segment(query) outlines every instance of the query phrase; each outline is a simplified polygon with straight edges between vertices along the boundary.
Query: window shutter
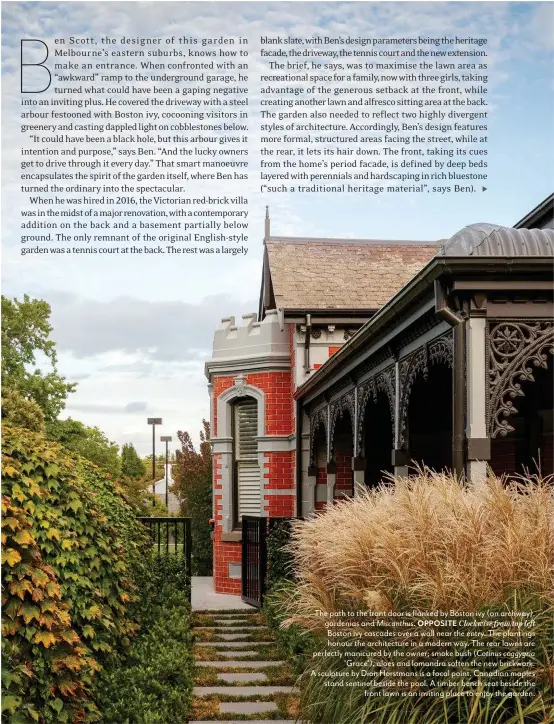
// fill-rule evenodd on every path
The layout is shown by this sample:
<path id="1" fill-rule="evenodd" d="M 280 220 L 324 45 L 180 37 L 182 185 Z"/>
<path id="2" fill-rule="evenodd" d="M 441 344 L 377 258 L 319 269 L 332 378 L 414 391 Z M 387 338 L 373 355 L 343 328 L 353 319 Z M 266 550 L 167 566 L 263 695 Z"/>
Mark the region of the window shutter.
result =
<path id="1" fill-rule="evenodd" d="M 243 515 L 260 515 L 261 500 L 260 479 L 260 472 L 258 463 L 257 436 L 257 403 L 254 399 L 237 404 L 235 411 L 235 456 L 237 477 L 238 513 L 239 521 Z"/>

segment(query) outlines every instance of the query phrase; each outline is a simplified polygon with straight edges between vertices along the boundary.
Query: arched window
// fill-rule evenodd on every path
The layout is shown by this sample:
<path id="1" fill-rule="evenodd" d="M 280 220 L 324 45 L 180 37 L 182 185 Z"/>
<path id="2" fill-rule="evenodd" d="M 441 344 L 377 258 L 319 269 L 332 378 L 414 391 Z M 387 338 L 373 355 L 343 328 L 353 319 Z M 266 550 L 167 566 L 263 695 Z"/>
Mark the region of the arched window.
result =
<path id="1" fill-rule="evenodd" d="M 258 433 L 258 401 L 252 398 L 245 398 L 235 403 L 233 413 L 234 463 L 233 488 L 233 517 L 234 527 L 238 527 L 243 515 L 260 515 L 261 505 L 261 486 L 257 439 Z"/>

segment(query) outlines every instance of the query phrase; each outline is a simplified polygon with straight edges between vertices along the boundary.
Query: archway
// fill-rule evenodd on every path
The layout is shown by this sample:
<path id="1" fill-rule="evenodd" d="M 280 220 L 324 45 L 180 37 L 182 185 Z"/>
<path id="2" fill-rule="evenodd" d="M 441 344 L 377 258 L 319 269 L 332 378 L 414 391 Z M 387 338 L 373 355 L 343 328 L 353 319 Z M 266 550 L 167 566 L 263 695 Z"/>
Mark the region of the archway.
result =
<path id="1" fill-rule="evenodd" d="M 375 400 L 368 401 L 364 414 L 363 431 L 363 438 L 365 465 L 365 485 L 370 488 L 377 486 L 383 478 L 384 474 L 393 472 L 391 457 L 394 446 L 391 415 L 389 402 L 385 393 L 378 392 Z"/>
<path id="2" fill-rule="evenodd" d="M 353 426 L 348 412 L 344 412 L 336 422 L 333 432 L 333 457 L 336 468 L 334 494 L 334 499 L 339 499 L 343 497 L 351 497 L 353 494 L 353 478 L 352 461 L 354 453 L 354 443 Z"/>
<path id="3" fill-rule="evenodd" d="M 534 381 L 529 380 L 521 383 L 522 395 L 512 400 L 517 412 L 506 419 L 513 429 L 504 436 L 499 435 L 491 440 L 491 456 L 490 465 L 495 474 L 535 474 L 540 470 L 543 476 L 554 474 L 554 361 L 550 355 L 546 368 L 533 366 L 532 371 Z"/>
<path id="4" fill-rule="evenodd" d="M 411 459 L 414 465 L 426 466 L 437 471 L 452 469 L 452 424 L 453 392 L 452 369 L 442 362 L 430 366 L 427 378 L 420 374 L 414 381 L 408 402 L 406 435 Z"/>

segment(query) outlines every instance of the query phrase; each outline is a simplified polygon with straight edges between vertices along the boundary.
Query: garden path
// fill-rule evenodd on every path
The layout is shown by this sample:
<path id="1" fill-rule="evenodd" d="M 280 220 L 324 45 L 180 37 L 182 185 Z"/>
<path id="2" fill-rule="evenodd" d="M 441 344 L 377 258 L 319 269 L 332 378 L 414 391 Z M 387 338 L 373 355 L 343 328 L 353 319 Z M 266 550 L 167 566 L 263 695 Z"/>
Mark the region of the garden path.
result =
<path id="1" fill-rule="evenodd" d="M 275 724 L 295 724 L 298 707 L 298 691 L 294 685 L 295 678 L 290 665 L 282 660 L 273 635 L 262 614 L 249 606 L 245 608 L 194 610 L 193 617 L 195 672 L 193 695 L 193 724 L 208 722 L 215 724 L 238 724 L 239 720 L 229 719 L 234 715 L 239 716 L 241 722 L 247 721 L 251 724 L 264 724 L 270 720 Z"/>
<path id="2" fill-rule="evenodd" d="M 213 577 L 209 577 L 193 576 L 191 582 L 191 603 L 193 611 L 198 610 L 226 610 L 241 609 L 249 611 L 253 610 L 251 606 L 243 602 L 239 596 L 227 594 L 216 593 L 214 589 Z"/>

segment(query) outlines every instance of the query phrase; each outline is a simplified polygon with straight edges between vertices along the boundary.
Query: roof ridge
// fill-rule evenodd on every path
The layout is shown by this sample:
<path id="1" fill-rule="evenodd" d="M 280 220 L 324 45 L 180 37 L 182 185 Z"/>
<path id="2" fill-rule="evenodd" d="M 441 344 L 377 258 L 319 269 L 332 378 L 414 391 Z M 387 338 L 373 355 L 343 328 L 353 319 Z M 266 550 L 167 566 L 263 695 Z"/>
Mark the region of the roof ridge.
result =
<path id="1" fill-rule="evenodd" d="M 343 238 L 294 237 L 278 236 L 271 236 L 264 240 L 267 242 L 279 242 L 301 244 L 315 243 L 332 244 L 372 245 L 387 246 L 395 245 L 402 246 L 433 246 L 437 247 L 446 241 L 445 239 L 432 241 L 412 240 L 393 240 L 371 239 Z"/>

